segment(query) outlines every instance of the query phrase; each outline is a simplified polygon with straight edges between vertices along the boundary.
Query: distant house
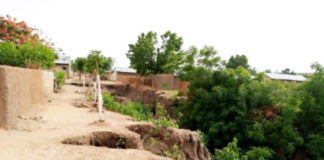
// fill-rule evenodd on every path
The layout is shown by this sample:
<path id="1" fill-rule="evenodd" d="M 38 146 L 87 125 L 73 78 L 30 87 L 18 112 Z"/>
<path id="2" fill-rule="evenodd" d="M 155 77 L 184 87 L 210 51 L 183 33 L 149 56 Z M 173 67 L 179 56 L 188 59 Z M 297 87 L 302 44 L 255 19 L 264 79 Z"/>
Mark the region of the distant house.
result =
<path id="1" fill-rule="evenodd" d="M 66 75 L 69 79 L 71 76 L 72 72 L 71 67 L 71 63 L 70 56 L 60 55 L 59 55 L 57 60 L 55 60 L 55 66 L 56 64 L 55 69 L 57 71 L 62 71 L 66 72 Z"/>
<path id="2" fill-rule="evenodd" d="M 107 79 L 115 81 L 119 81 L 125 83 L 131 83 L 140 79 L 140 76 L 137 74 L 135 69 L 128 68 L 116 67 L 111 71 L 104 72 L 107 78 Z"/>
<path id="3" fill-rule="evenodd" d="M 272 73 L 265 73 L 266 76 L 272 80 L 277 80 L 291 82 L 302 82 L 306 80 L 306 78 L 304 76 L 300 75 L 292 75 L 288 74 Z"/>

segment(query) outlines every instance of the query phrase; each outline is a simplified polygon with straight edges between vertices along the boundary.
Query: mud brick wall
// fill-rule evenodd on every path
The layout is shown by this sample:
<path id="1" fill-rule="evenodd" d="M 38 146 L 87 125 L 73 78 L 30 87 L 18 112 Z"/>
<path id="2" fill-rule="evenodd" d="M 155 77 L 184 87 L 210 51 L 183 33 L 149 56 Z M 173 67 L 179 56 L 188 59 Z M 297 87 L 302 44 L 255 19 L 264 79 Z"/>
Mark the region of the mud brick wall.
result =
<path id="1" fill-rule="evenodd" d="M 16 67 L 4 66 L 0 65 L 0 128 L 8 128 L 11 126 L 13 126 L 18 116 L 22 114 L 32 107 L 33 107 L 44 102 L 45 98 L 50 96 L 53 91 L 53 79 L 54 77 L 52 72 L 45 71 L 33 69 L 20 68 Z"/>

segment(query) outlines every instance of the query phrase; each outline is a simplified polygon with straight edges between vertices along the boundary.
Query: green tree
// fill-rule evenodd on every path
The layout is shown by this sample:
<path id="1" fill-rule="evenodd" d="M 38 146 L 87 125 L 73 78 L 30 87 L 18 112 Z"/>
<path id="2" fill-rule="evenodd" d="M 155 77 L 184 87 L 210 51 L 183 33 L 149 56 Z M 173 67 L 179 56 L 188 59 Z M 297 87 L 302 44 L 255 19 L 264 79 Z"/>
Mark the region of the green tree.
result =
<path id="1" fill-rule="evenodd" d="M 226 65 L 226 68 L 230 68 L 235 69 L 239 67 L 240 66 L 246 69 L 248 69 L 249 68 L 248 59 L 245 55 L 234 55 L 236 56 L 231 56 Z"/>
<path id="2" fill-rule="evenodd" d="M 215 68 L 220 66 L 220 61 L 222 59 L 218 56 L 216 55 L 218 54 L 214 47 L 212 46 L 204 46 L 201 50 L 200 48 L 198 62 L 198 66 L 211 70 Z"/>
<path id="3" fill-rule="evenodd" d="M 300 86 L 299 98 L 295 98 L 300 109 L 298 113 L 298 123 L 299 129 L 305 141 L 305 145 L 301 149 L 306 149 L 307 153 L 311 154 L 314 159 L 324 159 L 324 152 L 323 148 L 324 144 L 324 100 L 324 68 L 316 62 L 312 67 L 316 71 L 310 78 L 310 79 Z"/>
<path id="4" fill-rule="evenodd" d="M 148 34 L 143 33 L 139 36 L 137 42 L 134 44 L 130 44 L 128 53 L 125 55 L 130 59 L 131 67 L 136 69 L 138 74 L 143 75 L 147 75 L 165 73 L 173 73 L 177 70 L 182 63 L 183 54 L 181 48 L 183 43 L 182 38 L 177 36 L 177 34 L 172 32 L 168 31 L 161 36 L 162 42 L 161 46 L 158 46 L 157 34 L 151 31 L 147 33 Z"/>
<path id="5" fill-rule="evenodd" d="M 195 46 L 191 46 L 189 49 L 184 52 L 184 63 L 181 65 L 180 69 L 177 74 L 182 80 L 187 80 L 187 81 L 192 79 L 193 76 L 194 78 L 194 74 L 197 66 L 196 65 L 196 61 L 198 54 L 198 50 Z"/>
<path id="6" fill-rule="evenodd" d="M 5 65 L 17 66 L 22 67 L 26 67 L 29 65 L 34 64 L 38 64 L 43 68 L 51 68 L 55 66 L 55 63 L 54 63 L 56 56 L 52 48 L 44 45 L 40 43 L 27 43 L 18 45 L 18 46 L 9 42 L 5 42 L 1 44 L 0 45 L 0 64 Z"/>
<path id="7" fill-rule="evenodd" d="M 288 74 L 295 75 L 296 73 L 288 68 L 285 69 L 280 72 L 283 74 Z"/>
<path id="8" fill-rule="evenodd" d="M 177 73 L 177 74 L 180 78 L 180 79 L 189 81 L 190 80 L 195 76 L 200 67 L 200 70 L 211 70 L 219 68 L 222 66 L 221 59 L 218 55 L 217 57 L 217 52 L 214 48 L 213 46 L 204 46 L 202 49 L 198 50 L 195 46 L 191 46 L 189 49 L 183 52 L 183 57 L 184 59 Z"/>
<path id="9" fill-rule="evenodd" d="M 276 152 L 276 159 L 286 159 L 292 156 L 296 149 L 303 144 L 303 140 L 294 124 L 297 118 L 297 108 L 289 103 L 289 97 L 293 92 L 280 82 L 268 80 L 260 74 L 252 81 L 250 72 L 242 67 L 235 69 L 221 69 L 213 71 L 200 68 L 197 70 L 189 88 L 188 99 L 187 103 L 181 108 L 183 115 L 181 119 L 181 126 L 189 128 L 193 130 L 199 129 L 206 134 L 208 141 L 207 146 L 211 151 L 215 148 L 222 148 L 235 137 L 238 139 L 240 148 L 244 151 L 248 151 L 253 147 L 268 147 L 272 149 Z"/>
<path id="10" fill-rule="evenodd" d="M 85 65 L 87 61 L 87 59 L 83 57 L 78 57 L 72 64 L 72 68 L 74 71 L 83 72 L 86 70 Z"/>
<path id="11" fill-rule="evenodd" d="M 93 74 L 97 74 L 101 75 L 106 71 L 110 70 L 113 65 L 113 59 L 110 57 L 106 57 L 102 55 L 100 50 L 91 50 L 87 57 L 86 64 L 85 62 L 85 67 L 87 72 Z M 98 67 L 98 71 L 97 69 Z"/>

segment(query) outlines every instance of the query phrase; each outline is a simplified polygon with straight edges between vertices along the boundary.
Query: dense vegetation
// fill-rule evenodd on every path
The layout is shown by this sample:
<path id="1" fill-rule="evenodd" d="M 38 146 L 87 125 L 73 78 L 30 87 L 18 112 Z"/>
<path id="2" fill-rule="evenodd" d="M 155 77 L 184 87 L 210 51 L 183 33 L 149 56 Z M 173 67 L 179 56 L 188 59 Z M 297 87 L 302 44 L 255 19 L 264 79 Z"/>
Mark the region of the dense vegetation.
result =
<path id="1" fill-rule="evenodd" d="M 155 32 L 149 32 L 146 34 L 142 33 L 138 38 L 137 43 L 129 45 L 129 51 L 127 55 L 131 62 L 131 67 L 137 69 L 138 74 L 145 75 L 167 73 L 177 74 L 181 79 L 190 81 L 188 100 L 181 105 L 178 109 L 182 116 L 180 120 L 180 126 L 202 132 L 203 140 L 215 159 L 227 160 L 246 159 L 252 160 L 269 159 L 324 159 L 324 153 L 324 73 L 324 68 L 318 64 L 312 65 L 316 72 L 304 83 L 272 81 L 266 78 L 264 73 L 257 73 L 248 63 L 248 58 L 244 55 L 231 56 L 227 62 L 221 59 L 213 46 L 206 46 L 200 49 L 193 46 L 185 51 L 181 50 L 182 38 L 178 38 L 175 33 L 173 37 L 166 38 L 162 36 L 163 44 L 159 47 Z M 288 68 L 281 73 L 290 74 L 296 74 Z M 160 62 L 160 55 L 167 57 L 164 61 Z M 171 69 L 165 66 L 172 66 Z M 167 32 L 168 37 L 171 32 Z"/>
<path id="2" fill-rule="evenodd" d="M 148 32 L 147 34 L 143 33 L 139 36 L 137 42 L 134 44 L 130 44 L 128 53 L 125 55 L 130 59 L 131 67 L 132 68 L 136 69 L 138 74 L 143 75 L 147 75 L 165 73 L 175 73 L 175 71 L 179 69 L 179 67 L 182 62 L 183 53 L 182 53 L 181 49 L 183 42 L 182 38 L 177 36 L 178 34 L 168 31 L 160 37 L 162 41 L 159 47 L 159 42 L 157 38 L 157 34 L 153 32 Z"/>
<path id="3" fill-rule="evenodd" d="M 14 19 L 9 16 L 5 17 L 0 17 L 0 61 L 0 65 L 8 65 L 22 67 L 29 67 L 33 65 L 39 66 L 42 68 L 50 68 L 54 67 L 55 63 L 56 55 L 53 48 L 50 43 L 44 40 L 39 38 L 39 36 L 34 28 L 28 27 L 25 22 L 18 22 Z"/>
<path id="4" fill-rule="evenodd" d="M 82 57 L 78 57 L 72 64 L 72 68 L 74 71 L 78 71 L 80 73 L 89 73 L 94 74 L 96 75 L 97 73 L 101 75 L 106 71 L 110 70 L 112 68 L 113 64 L 113 59 L 110 57 L 106 57 L 102 55 L 100 50 L 91 50 L 87 57 L 86 58 Z M 98 67 L 98 71 L 97 69 Z"/>
<path id="5" fill-rule="evenodd" d="M 191 83 L 187 102 L 182 108 L 183 116 L 181 122 L 181 126 L 196 130 L 200 130 L 205 133 L 207 140 L 207 145 L 211 152 L 216 148 L 222 148 L 235 137 L 238 141 L 238 145 L 241 149 L 241 153 L 254 153 L 250 150 L 262 150 L 266 153 L 273 153 L 274 159 L 290 159 L 296 156 L 303 156 L 315 159 L 319 159 L 323 157 L 323 142 L 324 104 L 323 100 L 324 94 L 324 77 L 323 68 L 317 64 L 315 73 L 309 80 L 302 84 L 286 83 L 268 80 L 264 78 L 263 74 L 259 74 L 253 79 L 248 71 L 242 67 L 235 69 L 230 69 L 208 70 L 201 68 L 196 69 L 195 75 Z"/>
<path id="6" fill-rule="evenodd" d="M 178 128 L 178 125 L 176 121 L 170 117 L 168 115 L 166 111 L 162 105 L 158 105 L 156 109 L 158 110 L 156 112 L 152 111 L 138 102 L 133 102 L 129 101 L 127 105 L 114 101 L 114 99 L 110 94 L 104 93 L 103 96 L 104 103 L 104 107 L 108 110 L 121 113 L 132 117 L 137 121 L 146 121 L 151 122 L 157 126 L 160 127 L 166 128 L 171 127 Z"/>

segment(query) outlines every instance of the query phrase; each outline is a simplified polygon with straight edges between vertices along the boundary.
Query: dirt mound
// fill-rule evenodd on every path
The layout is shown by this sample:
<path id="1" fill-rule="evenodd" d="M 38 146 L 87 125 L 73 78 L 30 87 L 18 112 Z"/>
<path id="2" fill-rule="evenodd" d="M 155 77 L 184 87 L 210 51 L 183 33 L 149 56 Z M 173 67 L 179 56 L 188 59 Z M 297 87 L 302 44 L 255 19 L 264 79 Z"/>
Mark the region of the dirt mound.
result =
<path id="1" fill-rule="evenodd" d="M 140 134 L 145 148 L 153 153 L 160 155 L 164 155 L 168 152 L 172 152 L 170 149 L 176 145 L 179 149 L 178 154 L 187 160 L 208 160 L 210 159 L 208 151 L 205 147 L 201 145 L 200 137 L 198 133 L 183 129 L 178 129 L 170 128 L 166 129 L 157 127 L 150 123 L 142 122 L 143 123 L 138 123 L 127 126 L 128 129 L 137 133 Z"/>
<path id="2" fill-rule="evenodd" d="M 116 133 L 108 131 L 96 131 L 88 135 L 78 136 L 70 138 L 68 138 L 62 141 L 63 144 L 83 145 L 87 145 L 101 147 L 115 148 L 132 149 L 143 149 L 142 143 L 141 142 L 140 137 L 134 134 L 133 135 Z"/>

